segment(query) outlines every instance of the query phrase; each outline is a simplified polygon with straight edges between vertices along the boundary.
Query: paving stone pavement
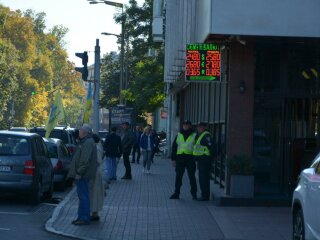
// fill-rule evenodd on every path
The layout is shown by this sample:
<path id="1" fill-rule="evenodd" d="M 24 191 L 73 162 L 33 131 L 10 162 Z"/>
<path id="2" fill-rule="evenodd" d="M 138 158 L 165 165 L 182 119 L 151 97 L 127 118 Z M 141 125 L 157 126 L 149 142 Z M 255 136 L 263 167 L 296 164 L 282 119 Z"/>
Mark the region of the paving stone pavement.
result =
<path id="1" fill-rule="evenodd" d="M 180 200 L 170 200 L 169 197 L 174 189 L 175 172 L 169 160 L 158 156 L 151 168 L 151 174 L 142 174 L 142 166 L 137 164 L 131 164 L 133 180 L 118 180 L 110 184 L 104 203 L 99 222 L 93 222 L 87 226 L 75 226 L 70 223 L 76 218 L 78 200 L 74 188 L 55 210 L 52 217 L 46 224 L 46 229 L 51 232 L 80 239 L 113 240 L 238 240 L 257 240 L 261 239 L 290 240 L 290 208 L 243 208 L 220 207 L 214 206 L 213 201 L 201 202 L 192 200 L 187 176 L 185 172 L 181 191 Z M 123 162 L 118 165 L 118 177 L 122 176 L 124 172 Z M 266 212 L 270 214 L 264 216 Z"/>

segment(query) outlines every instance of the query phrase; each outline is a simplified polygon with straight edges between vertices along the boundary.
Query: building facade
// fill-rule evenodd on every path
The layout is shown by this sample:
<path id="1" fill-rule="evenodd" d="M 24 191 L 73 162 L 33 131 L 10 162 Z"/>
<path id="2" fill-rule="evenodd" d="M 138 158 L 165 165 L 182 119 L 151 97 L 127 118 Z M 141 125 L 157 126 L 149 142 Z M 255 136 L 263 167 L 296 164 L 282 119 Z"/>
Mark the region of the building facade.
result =
<path id="1" fill-rule="evenodd" d="M 319 148 L 318 127 L 319 129 L 320 70 L 320 2 L 316 0 L 303 1 L 297 0 L 241 0 L 201 0 L 168 0 L 163 2 L 154 0 L 155 5 L 164 7 L 161 12 L 164 29 L 162 33 L 165 48 L 165 65 L 164 80 L 167 85 L 167 120 L 168 143 L 179 130 L 181 121 L 188 118 L 195 124 L 204 121 L 209 123 L 209 129 L 215 139 L 219 154 L 216 161 L 215 180 L 229 193 L 228 169 L 225 165 L 226 158 L 239 154 L 245 154 L 254 158 L 255 195 L 267 195 L 290 196 L 296 182 L 300 170 L 309 165 Z M 185 82 L 186 43 L 216 43 L 220 45 L 221 53 L 221 80 L 217 82 Z M 157 40 L 161 39 L 161 30 L 157 32 Z M 161 21 L 160 15 L 156 21 Z"/>

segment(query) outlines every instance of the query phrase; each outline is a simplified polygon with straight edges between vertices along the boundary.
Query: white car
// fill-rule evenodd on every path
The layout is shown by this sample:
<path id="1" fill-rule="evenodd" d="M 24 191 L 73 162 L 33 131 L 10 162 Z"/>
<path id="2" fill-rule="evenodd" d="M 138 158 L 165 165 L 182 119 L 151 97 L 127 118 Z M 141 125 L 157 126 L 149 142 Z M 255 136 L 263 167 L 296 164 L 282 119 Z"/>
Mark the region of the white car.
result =
<path id="1" fill-rule="evenodd" d="M 320 152 L 316 157 L 313 162 L 309 168 L 303 170 L 300 175 L 298 184 L 293 194 L 292 208 L 293 224 L 293 235 L 292 239 L 306 240 L 313 239 L 320 240 Z"/>

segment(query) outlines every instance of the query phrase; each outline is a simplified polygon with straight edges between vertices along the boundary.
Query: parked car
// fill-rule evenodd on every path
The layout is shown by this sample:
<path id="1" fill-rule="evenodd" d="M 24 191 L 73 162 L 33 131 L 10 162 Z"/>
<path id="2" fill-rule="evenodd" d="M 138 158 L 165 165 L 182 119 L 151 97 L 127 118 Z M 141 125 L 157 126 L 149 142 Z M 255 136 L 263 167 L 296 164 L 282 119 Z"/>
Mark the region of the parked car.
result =
<path id="1" fill-rule="evenodd" d="M 27 195 L 29 199 L 32 203 L 37 204 L 40 202 L 42 196 L 46 198 L 51 198 L 53 193 L 53 168 L 48 153 L 47 148 L 41 136 L 37 134 L 24 132 L 0 131 L 0 193 L 10 193 Z"/>
<path id="2" fill-rule="evenodd" d="M 49 136 L 49 138 L 57 138 L 62 140 L 66 145 L 71 155 L 75 152 L 76 146 L 76 139 L 74 131 L 75 130 L 70 128 L 64 127 L 55 127 L 51 132 Z M 46 130 L 42 127 L 35 127 L 30 129 L 30 132 L 36 133 L 43 137 L 45 137 Z"/>
<path id="3" fill-rule="evenodd" d="M 292 218 L 293 224 L 292 235 L 293 235 L 292 239 L 302 240 L 307 239 L 320 239 L 320 226 L 319 222 L 320 218 L 320 159 L 320 152 L 315 158 L 313 162 L 310 167 L 305 169 L 301 172 L 297 186 L 294 191 L 293 195 L 292 204 Z"/>
<path id="4" fill-rule="evenodd" d="M 63 142 L 63 141 L 59 139 L 49 138 L 43 138 L 44 141 L 48 149 L 49 155 L 54 171 L 54 182 L 57 187 L 61 190 L 64 191 L 66 186 L 66 180 L 67 174 L 70 168 L 71 160 L 71 156 L 66 146 Z"/>
<path id="5" fill-rule="evenodd" d="M 108 131 L 104 130 L 100 130 L 99 132 L 99 136 L 103 143 L 105 141 L 107 134 L 108 136 Z"/>
<path id="6" fill-rule="evenodd" d="M 11 131 L 25 132 L 29 132 L 29 129 L 25 127 L 12 127 L 8 130 Z"/>

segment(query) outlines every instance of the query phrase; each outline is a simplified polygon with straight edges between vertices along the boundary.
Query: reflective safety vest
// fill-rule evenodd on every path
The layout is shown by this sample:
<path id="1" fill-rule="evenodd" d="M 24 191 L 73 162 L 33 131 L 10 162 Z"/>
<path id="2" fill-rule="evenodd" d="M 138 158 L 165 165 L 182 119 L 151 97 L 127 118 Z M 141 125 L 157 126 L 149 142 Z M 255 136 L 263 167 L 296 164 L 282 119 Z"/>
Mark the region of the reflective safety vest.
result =
<path id="1" fill-rule="evenodd" d="M 176 142 L 178 146 L 177 147 L 177 155 L 185 154 L 189 154 L 191 155 L 193 154 L 193 150 L 195 139 L 196 134 L 194 133 L 190 134 L 185 142 L 184 137 L 184 135 L 179 132 L 177 136 Z"/>
<path id="2" fill-rule="evenodd" d="M 206 134 L 211 134 L 207 131 L 204 131 L 198 138 L 194 146 L 193 151 L 193 155 L 196 156 L 201 156 L 203 155 L 210 156 L 210 152 L 208 147 L 207 146 L 203 146 L 199 143 L 201 143 L 201 141 Z"/>

